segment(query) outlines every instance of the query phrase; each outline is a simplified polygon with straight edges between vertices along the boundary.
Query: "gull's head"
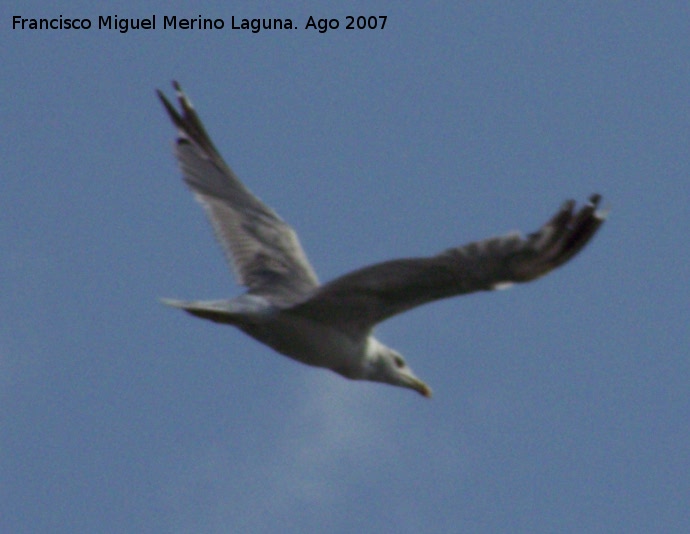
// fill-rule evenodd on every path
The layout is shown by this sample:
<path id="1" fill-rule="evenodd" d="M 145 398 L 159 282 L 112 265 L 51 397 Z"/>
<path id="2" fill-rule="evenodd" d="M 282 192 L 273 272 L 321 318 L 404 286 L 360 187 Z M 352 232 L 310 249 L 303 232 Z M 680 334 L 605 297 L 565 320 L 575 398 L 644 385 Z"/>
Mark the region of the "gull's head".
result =
<path id="1" fill-rule="evenodd" d="M 367 364 L 364 379 L 367 380 L 386 383 L 396 386 L 409 388 L 414 390 L 428 398 L 432 395 L 431 389 L 422 381 L 416 377 L 403 358 L 398 352 L 384 345 L 373 337 L 369 337 L 366 348 L 367 358 Z"/>

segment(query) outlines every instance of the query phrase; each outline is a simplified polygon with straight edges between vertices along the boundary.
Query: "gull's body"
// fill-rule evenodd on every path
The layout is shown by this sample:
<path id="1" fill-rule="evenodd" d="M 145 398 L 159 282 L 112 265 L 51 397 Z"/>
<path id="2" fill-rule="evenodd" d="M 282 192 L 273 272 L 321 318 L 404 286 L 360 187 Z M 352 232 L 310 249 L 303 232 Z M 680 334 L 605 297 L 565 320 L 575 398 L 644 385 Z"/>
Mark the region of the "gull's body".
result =
<path id="1" fill-rule="evenodd" d="M 281 353 L 305 364 L 332 369 L 350 378 L 364 378 L 353 363 L 358 362 L 360 355 L 377 348 L 377 340 L 372 336 L 351 336 L 325 322 L 312 319 L 273 305 L 262 297 L 247 294 L 231 300 L 187 302 L 164 299 L 166 304 L 182 308 L 194 315 L 217 322 L 233 325 L 251 336 Z"/>
<path id="2" fill-rule="evenodd" d="M 330 369 L 348 378 L 376 381 L 410 388 L 428 397 L 432 392 L 409 368 L 400 354 L 378 341 L 372 334 L 374 326 L 385 319 L 431 301 L 476 291 L 496 289 L 512 283 L 532 280 L 567 262 L 585 246 L 603 222 L 604 214 L 596 210 L 600 197 L 594 194 L 587 205 L 573 213 L 574 201 L 567 201 L 559 212 L 538 231 L 524 238 L 515 233 L 449 249 L 433 257 L 391 260 L 354 271 L 321 286 L 294 231 L 244 186 L 215 149 L 195 111 L 177 83 L 174 83 L 182 113 L 178 112 L 159 90 L 159 96 L 178 131 L 176 152 L 185 180 L 205 209 L 240 283 L 249 291 L 236 299 L 213 301 L 163 301 L 201 318 L 232 325 L 284 355 L 306 364 Z"/>

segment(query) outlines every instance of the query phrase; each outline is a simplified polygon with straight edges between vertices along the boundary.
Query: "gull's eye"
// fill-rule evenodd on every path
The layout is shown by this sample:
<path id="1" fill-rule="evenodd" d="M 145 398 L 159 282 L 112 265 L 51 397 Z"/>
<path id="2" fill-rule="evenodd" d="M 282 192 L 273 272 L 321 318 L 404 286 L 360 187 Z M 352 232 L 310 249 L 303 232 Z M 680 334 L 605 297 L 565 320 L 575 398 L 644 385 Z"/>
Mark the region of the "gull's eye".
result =
<path id="1" fill-rule="evenodd" d="M 402 368 L 405 367 L 405 362 L 401 356 L 395 355 L 393 358 L 395 364 L 398 368 Z"/>

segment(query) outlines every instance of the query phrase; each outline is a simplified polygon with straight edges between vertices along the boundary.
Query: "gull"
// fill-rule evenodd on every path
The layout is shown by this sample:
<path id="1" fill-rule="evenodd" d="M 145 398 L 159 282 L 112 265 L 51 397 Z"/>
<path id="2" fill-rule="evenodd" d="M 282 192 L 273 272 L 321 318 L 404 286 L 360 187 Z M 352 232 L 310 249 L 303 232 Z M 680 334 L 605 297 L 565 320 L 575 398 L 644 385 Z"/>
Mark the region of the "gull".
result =
<path id="1" fill-rule="evenodd" d="M 587 244 L 605 220 L 606 213 L 597 209 L 601 196 L 594 193 L 585 205 L 576 210 L 574 200 L 566 201 L 555 215 L 537 231 L 524 237 L 516 232 L 448 249 L 434 256 L 390 260 L 361 268 L 321 285 L 301 246 L 295 231 L 247 188 L 225 162 L 211 140 L 190 101 L 177 82 L 173 82 L 181 112 L 177 110 L 159 89 L 157 94 L 177 131 L 175 152 L 184 180 L 205 210 L 239 283 L 249 291 L 230 300 L 189 301 L 162 299 L 164 303 L 204 319 L 233 326 L 280 353 L 305 364 L 329 369 L 349 379 L 373 381 L 411 389 L 426 397 L 431 397 L 431 389 L 415 375 L 401 355 L 378 340 L 372 333 L 375 325 L 395 315 L 436 300 L 484 290 L 501 289 L 515 283 L 531 281 L 566 263 Z"/>

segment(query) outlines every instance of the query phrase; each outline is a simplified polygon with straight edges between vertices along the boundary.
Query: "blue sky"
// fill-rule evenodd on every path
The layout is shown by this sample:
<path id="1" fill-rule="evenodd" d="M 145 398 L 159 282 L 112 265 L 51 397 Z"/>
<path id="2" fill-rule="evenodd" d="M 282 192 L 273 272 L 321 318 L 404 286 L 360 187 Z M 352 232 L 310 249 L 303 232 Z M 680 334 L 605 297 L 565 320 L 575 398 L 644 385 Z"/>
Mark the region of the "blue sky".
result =
<path id="1" fill-rule="evenodd" d="M 690 529 L 690 435 L 687 229 L 690 225 L 690 59 L 690 10 L 681 3 L 434 3 L 423 7 L 391 2 L 224 3 L 146 2 L 103 7 L 89 3 L 12 2 L 3 11 L 0 219 L 0 529 L 4 532 L 678 532 Z M 158 297 L 221 298 L 239 294 L 202 211 L 184 186 L 172 155 L 173 129 L 155 97 L 155 87 L 170 92 L 172 78 L 183 84 L 225 159 L 252 190 L 294 227 L 321 280 L 388 258 L 423 255 L 514 229 L 533 231 L 566 200 L 600 192 L 613 212 L 600 233 L 572 263 L 533 284 L 445 301 L 411 311 L 378 327 L 379 338 L 404 354 L 415 372 L 435 390 L 431 401 L 404 389 L 355 382 L 292 362 L 230 328 L 199 320 L 160 305 Z M 12 31 L 11 18 L 59 16 L 97 17 L 205 16 L 227 20 L 223 31 Z M 290 17 L 300 29 L 254 33 L 228 29 L 231 17 Z M 348 14 L 387 15 L 384 30 L 346 31 Z M 322 34 L 302 29 L 310 15 L 340 19 L 342 28 Z"/>

